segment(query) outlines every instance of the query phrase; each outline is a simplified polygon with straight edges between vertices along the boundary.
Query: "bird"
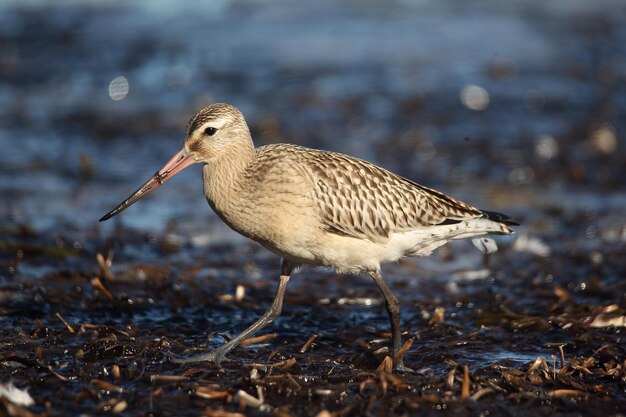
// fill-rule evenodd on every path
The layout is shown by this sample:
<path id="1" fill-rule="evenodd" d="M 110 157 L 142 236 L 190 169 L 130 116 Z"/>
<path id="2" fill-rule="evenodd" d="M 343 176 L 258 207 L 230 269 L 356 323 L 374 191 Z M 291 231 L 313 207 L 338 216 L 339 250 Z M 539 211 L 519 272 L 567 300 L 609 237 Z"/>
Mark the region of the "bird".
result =
<path id="1" fill-rule="evenodd" d="M 284 296 L 291 275 L 304 265 L 330 267 L 343 274 L 367 274 L 373 279 L 383 296 L 391 327 L 392 360 L 396 370 L 408 370 L 399 354 L 402 344 L 399 301 L 382 276 L 381 265 L 409 257 L 430 255 L 432 251 L 452 240 L 477 237 L 487 234 L 511 234 L 519 224 L 506 215 L 477 208 L 389 171 L 370 162 L 340 153 L 309 148 L 293 144 L 269 144 L 255 148 L 248 125 L 241 111 L 229 104 L 217 103 L 203 108 L 188 121 L 183 148 L 127 199 L 99 220 L 105 221 L 118 214 L 189 166 L 197 163 L 202 165 L 204 195 L 213 211 L 233 230 L 255 241 L 281 257 L 279 283 L 271 306 L 260 318 L 238 335 L 211 351 L 186 357 L 172 355 L 170 359 L 176 363 L 212 362 L 219 367 L 228 354 L 242 342 L 272 322 L 281 314 Z"/>

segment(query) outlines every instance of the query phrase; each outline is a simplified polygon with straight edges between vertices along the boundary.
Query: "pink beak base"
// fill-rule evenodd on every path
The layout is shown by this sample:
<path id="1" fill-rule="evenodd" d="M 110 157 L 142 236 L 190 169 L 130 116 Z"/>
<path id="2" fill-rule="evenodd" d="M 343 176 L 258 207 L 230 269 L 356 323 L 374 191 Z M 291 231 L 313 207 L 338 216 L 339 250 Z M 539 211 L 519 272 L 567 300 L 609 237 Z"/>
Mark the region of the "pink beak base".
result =
<path id="1" fill-rule="evenodd" d="M 114 209 L 99 219 L 100 222 L 108 220 L 118 214 L 150 192 L 157 188 L 162 184 L 178 173 L 194 163 L 195 163 L 193 156 L 184 149 L 183 149 L 172 157 L 172 158 L 143 185 L 129 197 Z"/>

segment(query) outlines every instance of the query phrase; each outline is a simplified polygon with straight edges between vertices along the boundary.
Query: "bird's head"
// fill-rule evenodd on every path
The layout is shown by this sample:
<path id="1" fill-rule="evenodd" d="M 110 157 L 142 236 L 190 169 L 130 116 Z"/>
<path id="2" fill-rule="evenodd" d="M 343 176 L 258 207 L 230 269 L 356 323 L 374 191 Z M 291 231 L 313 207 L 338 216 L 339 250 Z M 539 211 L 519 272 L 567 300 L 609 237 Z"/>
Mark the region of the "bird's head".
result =
<path id="1" fill-rule="evenodd" d="M 195 162 L 208 163 L 219 156 L 236 152 L 250 143 L 250 133 L 243 115 L 237 108 L 227 104 L 218 103 L 207 106 L 190 119 L 187 126 L 185 142 L 182 152 L 186 152 L 194 157 Z"/>
<path id="2" fill-rule="evenodd" d="M 127 199 L 99 220 L 104 221 L 116 215 L 177 174 L 194 163 L 210 163 L 221 155 L 230 154 L 235 154 L 251 144 L 250 133 L 245 120 L 241 112 L 231 105 L 219 103 L 207 106 L 190 119 L 188 123 L 183 148 L 177 153 L 143 185 Z"/>

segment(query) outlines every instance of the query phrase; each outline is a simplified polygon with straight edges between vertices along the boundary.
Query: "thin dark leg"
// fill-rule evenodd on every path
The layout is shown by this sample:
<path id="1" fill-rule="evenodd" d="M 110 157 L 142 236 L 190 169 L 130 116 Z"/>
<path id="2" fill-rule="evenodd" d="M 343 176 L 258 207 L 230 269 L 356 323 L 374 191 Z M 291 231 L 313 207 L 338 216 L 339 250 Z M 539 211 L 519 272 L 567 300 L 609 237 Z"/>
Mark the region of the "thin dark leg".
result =
<path id="1" fill-rule="evenodd" d="M 399 301 L 387 284 L 379 271 L 374 271 L 369 274 L 378 286 L 385 299 L 385 306 L 388 313 L 391 325 L 393 347 L 392 356 L 396 368 L 400 369 L 404 369 L 403 361 L 401 357 L 397 362 L 396 360 L 396 356 L 399 352 L 401 348 L 400 311 Z"/>
<path id="2" fill-rule="evenodd" d="M 189 357 L 170 357 L 170 360 L 175 363 L 191 363 L 205 361 L 214 362 L 218 367 L 228 353 L 242 342 L 275 320 L 281 314 L 283 300 L 287 284 L 293 271 L 297 265 L 283 259 L 281 266 L 281 273 L 279 285 L 272 304 L 265 314 L 244 331 L 226 343 L 210 352 Z"/>

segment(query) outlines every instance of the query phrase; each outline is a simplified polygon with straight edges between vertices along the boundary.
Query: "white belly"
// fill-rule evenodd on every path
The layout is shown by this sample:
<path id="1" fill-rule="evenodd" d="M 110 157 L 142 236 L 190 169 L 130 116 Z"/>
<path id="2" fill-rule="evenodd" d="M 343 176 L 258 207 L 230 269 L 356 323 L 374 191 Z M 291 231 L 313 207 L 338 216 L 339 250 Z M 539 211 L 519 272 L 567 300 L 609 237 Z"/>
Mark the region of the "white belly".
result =
<path id="1" fill-rule="evenodd" d="M 499 224 L 486 219 L 470 219 L 457 224 L 437 226 L 429 226 L 405 232 L 393 233 L 387 242 L 377 243 L 366 239 L 362 239 L 326 232 L 317 239 L 303 242 L 295 246 L 300 250 L 273 250 L 284 256 L 301 263 L 332 267 L 343 273 L 356 273 L 379 270 L 382 263 L 395 262 L 404 257 L 411 256 L 429 256 L 433 250 L 452 240 L 476 237 L 491 232 L 500 232 L 501 228 Z"/>

